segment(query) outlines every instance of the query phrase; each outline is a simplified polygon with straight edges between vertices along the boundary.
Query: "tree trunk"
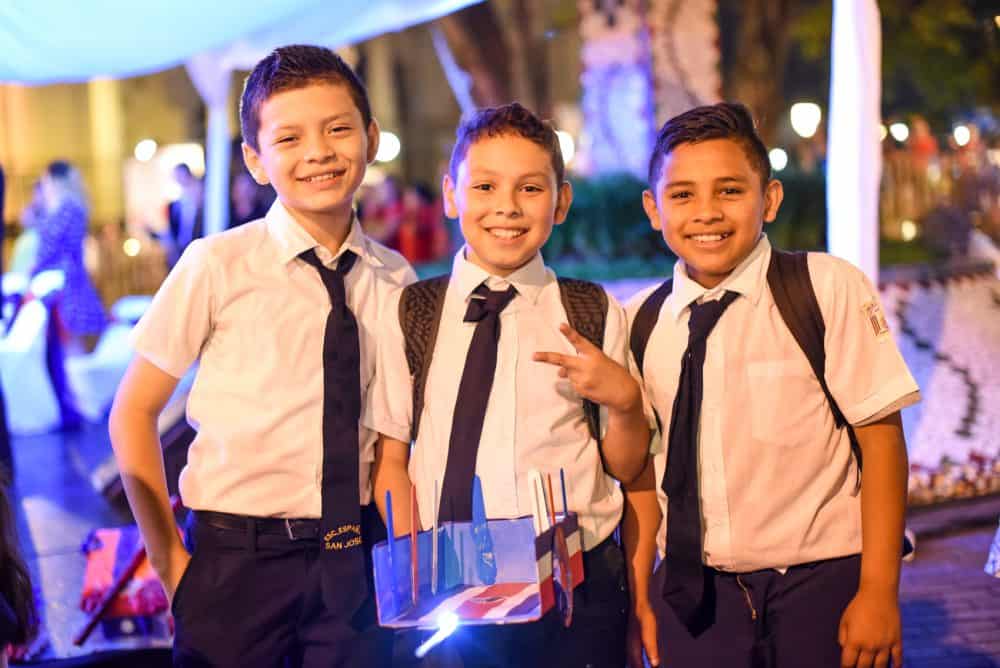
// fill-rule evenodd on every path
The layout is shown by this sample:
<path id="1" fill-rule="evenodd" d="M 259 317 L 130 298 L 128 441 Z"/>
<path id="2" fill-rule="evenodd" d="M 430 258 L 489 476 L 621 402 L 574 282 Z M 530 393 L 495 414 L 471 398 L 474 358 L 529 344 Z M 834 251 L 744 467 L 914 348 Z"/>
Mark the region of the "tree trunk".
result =
<path id="1" fill-rule="evenodd" d="M 505 41 L 501 23 L 490 2 L 476 4 L 439 19 L 436 24 L 441 30 L 447 41 L 457 65 L 472 78 L 472 97 L 478 106 L 495 106 L 512 100 L 511 77 L 511 54 Z"/>
<path id="2" fill-rule="evenodd" d="M 766 143 L 772 142 L 784 105 L 784 75 L 788 58 L 790 43 L 789 27 L 793 16 L 791 0 L 741 0 L 739 30 L 733 68 L 727 79 L 727 98 L 747 105 L 756 117 L 762 137 Z"/>

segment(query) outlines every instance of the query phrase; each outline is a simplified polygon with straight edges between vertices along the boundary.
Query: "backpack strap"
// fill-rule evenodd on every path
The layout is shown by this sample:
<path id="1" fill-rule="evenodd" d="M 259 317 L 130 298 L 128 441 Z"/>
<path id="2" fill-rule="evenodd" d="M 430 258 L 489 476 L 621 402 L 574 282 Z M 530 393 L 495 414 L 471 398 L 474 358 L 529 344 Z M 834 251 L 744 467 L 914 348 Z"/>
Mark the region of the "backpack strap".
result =
<path id="1" fill-rule="evenodd" d="M 577 279 L 559 277 L 557 281 L 559 286 L 561 300 L 570 325 L 574 329 L 599 349 L 603 349 L 608 305 L 609 301 L 606 292 L 599 284 Z M 600 418 L 600 406 L 584 398 L 583 409 L 591 437 L 601 443 Z"/>
<path id="2" fill-rule="evenodd" d="M 416 282 L 405 287 L 400 298 L 398 315 L 405 346 L 405 354 L 412 382 L 412 399 L 411 442 L 416 441 L 421 416 L 424 404 L 424 391 L 443 311 L 444 301 L 450 276 L 443 275 Z"/>
<path id="3" fill-rule="evenodd" d="M 630 349 L 636 362 L 639 374 L 643 376 L 644 357 L 649 338 L 658 320 L 659 314 L 666 299 L 672 292 L 673 279 L 671 278 L 665 281 L 652 292 L 643 302 L 640 306 L 633 321 L 629 339 Z"/>
<path id="4" fill-rule="evenodd" d="M 804 252 L 789 252 L 772 249 L 767 275 L 767 281 L 780 315 L 806 357 L 830 406 L 837 428 L 847 428 L 852 451 L 858 464 L 859 484 L 862 461 L 861 449 L 853 428 L 847 421 L 829 389 L 825 377 L 825 325 L 808 270 L 808 254 Z"/>
<path id="5" fill-rule="evenodd" d="M 633 321 L 629 341 L 629 346 L 635 360 L 640 377 L 643 377 L 643 367 L 645 353 L 649 338 L 656 324 L 663 305 L 667 297 L 672 293 L 673 279 L 669 278 L 654 290 L 643 302 L 640 306 Z M 664 438 L 662 424 L 658 411 L 653 407 L 654 416 L 662 439 Z"/>

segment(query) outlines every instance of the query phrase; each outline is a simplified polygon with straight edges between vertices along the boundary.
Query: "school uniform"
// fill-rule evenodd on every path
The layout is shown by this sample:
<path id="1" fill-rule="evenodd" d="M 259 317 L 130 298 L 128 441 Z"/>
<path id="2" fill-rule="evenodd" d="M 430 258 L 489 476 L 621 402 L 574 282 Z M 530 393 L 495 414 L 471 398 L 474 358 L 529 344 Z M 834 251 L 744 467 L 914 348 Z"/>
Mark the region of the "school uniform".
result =
<path id="1" fill-rule="evenodd" d="M 496 349 L 496 361 L 475 462 L 475 474 L 481 479 L 486 515 L 490 519 L 524 517 L 533 513 L 528 472 L 533 468 L 558 478 L 559 469 L 564 469 L 569 509 L 579 515 L 584 550 L 585 582 L 575 591 L 573 625 L 566 631 L 552 614 L 543 623 L 488 629 L 464 629 L 445 644 L 479 646 L 484 654 L 471 660 L 468 646 L 461 651 L 467 665 L 621 666 L 624 661 L 623 646 L 626 600 L 623 556 L 612 536 L 622 514 L 623 498 L 617 482 L 603 470 L 599 447 L 588 431 L 581 400 L 569 381 L 558 376 L 558 367 L 534 361 L 531 355 L 542 350 L 576 354 L 558 327 L 568 321 L 555 275 L 544 264 L 540 254 L 505 278 L 493 276 L 466 259 L 464 247 L 456 254 L 444 299 L 441 320 L 428 373 L 418 434 L 409 459 L 409 476 L 415 485 L 421 525 L 429 529 L 440 510 L 434 503 L 435 481 L 443 488 L 461 380 L 477 325 L 464 319 L 482 286 L 497 292 L 513 288 L 515 294 L 499 315 L 500 331 Z M 388 300 L 378 339 L 378 373 L 370 389 L 364 421 L 367 427 L 400 441 L 410 442 L 412 420 L 412 387 L 398 315 L 399 292 Z M 612 360 L 626 364 L 626 329 L 623 309 L 609 296 L 603 350 Z"/>
<path id="2" fill-rule="evenodd" d="M 650 599 L 657 612 L 663 659 L 678 665 L 749 665 L 810 666 L 839 665 L 840 650 L 836 637 L 840 615 L 857 590 L 861 545 L 861 510 L 857 468 L 846 429 L 837 429 L 827 400 L 805 356 L 780 316 L 766 281 L 772 248 L 764 235 L 750 254 L 718 287 L 708 290 L 689 278 L 683 260 L 675 265 L 673 291 L 664 303 L 646 347 L 643 373 L 645 394 L 666 428 L 670 425 L 689 329 L 691 306 L 718 300 L 726 293 L 736 293 L 707 338 L 697 439 L 697 479 L 702 535 L 702 563 L 711 569 L 705 596 L 715 596 L 713 623 L 695 638 L 663 599 L 669 500 L 661 487 L 667 461 L 665 446 L 654 455 L 657 492 L 664 518 L 657 537 L 661 561 L 650 583 Z M 825 324 L 826 382 L 849 423 L 856 426 L 872 423 L 919 400 L 919 391 L 885 324 L 876 290 L 857 268 L 833 256 L 814 252 L 808 256 L 809 272 Z M 625 308 L 631 323 L 652 288 L 636 295 Z"/>
<path id="3" fill-rule="evenodd" d="M 187 402 L 187 420 L 197 431 L 178 485 L 185 505 L 194 510 L 186 538 L 194 545 L 192 561 L 181 580 L 172 604 L 176 622 L 175 662 L 181 665 L 281 665 L 283 655 L 302 665 L 376 665 L 373 603 L 370 595 L 357 610 L 331 610 L 321 591 L 322 563 L 317 523 L 322 511 L 324 447 L 324 340 L 332 302 L 319 268 L 305 260 L 311 248 L 322 267 L 331 267 L 348 258 L 354 262 L 342 280 L 348 306 L 356 321 L 361 398 L 374 373 L 376 325 L 390 291 L 415 280 L 414 272 L 402 257 L 367 238 L 354 218 L 347 238 L 335 255 L 317 244 L 277 200 L 264 218 L 207 238 L 194 240 L 166 279 L 132 335 L 136 352 L 177 379 L 197 360 L 199 368 Z M 370 476 L 376 433 L 358 426 L 357 497 L 366 547 L 381 527 L 371 504 Z M 371 578 L 369 566 L 355 579 Z"/>

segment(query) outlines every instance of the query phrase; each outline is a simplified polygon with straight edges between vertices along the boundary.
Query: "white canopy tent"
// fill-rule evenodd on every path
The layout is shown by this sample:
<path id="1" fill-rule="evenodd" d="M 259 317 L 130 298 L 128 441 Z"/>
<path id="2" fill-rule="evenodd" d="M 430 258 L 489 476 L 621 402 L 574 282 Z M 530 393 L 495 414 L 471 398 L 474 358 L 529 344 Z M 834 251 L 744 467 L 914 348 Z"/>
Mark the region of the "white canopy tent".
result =
<path id="1" fill-rule="evenodd" d="M 82 3 L 71 0 L 14 0 L 0 5 L 0 81 L 25 84 L 83 82 L 100 76 L 117 78 L 140 75 L 184 64 L 207 109 L 205 227 L 207 232 L 221 231 L 226 225 L 230 141 L 229 86 L 232 70 L 247 69 L 272 49 L 283 44 L 310 43 L 334 47 L 356 42 L 443 16 L 480 0 L 354 0 L 333 2 L 320 0 L 215 0 L 211 3 L 191 0 L 159 0 L 137 3 L 103 0 Z"/>
<path id="2" fill-rule="evenodd" d="M 127 77 L 151 72 L 185 63 L 192 79 L 208 108 L 206 210 L 206 230 L 215 232 L 224 226 L 229 159 L 228 83 L 231 70 L 249 67 L 268 51 L 281 44 L 306 42 L 337 46 L 358 41 L 445 15 L 480 0 L 259 0 L 249 4 L 244 1 L 155 0 L 139 3 L 99 0 L 83 3 L 72 0 L 11 0 L 0 5 L 0 81 L 36 84 L 85 81 L 95 77 Z M 830 250 L 860 266 L 874 282 L 878 277 L 878 189 L 881 167 L 878 138 L 881 48 L 879 16 L 876 0 L 834 0 L 833 57 L 828 142 L 828 234 Z"/>

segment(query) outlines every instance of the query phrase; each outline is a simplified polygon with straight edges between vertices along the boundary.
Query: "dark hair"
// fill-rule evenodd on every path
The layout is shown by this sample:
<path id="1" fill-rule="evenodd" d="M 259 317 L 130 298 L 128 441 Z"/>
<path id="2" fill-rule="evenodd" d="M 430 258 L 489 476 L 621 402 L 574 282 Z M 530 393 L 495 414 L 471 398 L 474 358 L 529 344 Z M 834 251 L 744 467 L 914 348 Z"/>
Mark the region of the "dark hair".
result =
<path id="1" fill-rule="evenodd" d="M 47 166 L 46 171 L 50 177 L 62 179 L 68 178 L 73 170 L 72 166 L 68 161 L 62 160 L 57 160 L 52 162 Z"/>
<path id="2" fill-rule="evenodd" d="M 18 645 L 28 642 L 35 634 L 38 623 L 33 591 L 29 572 L 20 551 L 15 523 L 11 505 L 10 490 L 10 476 L 5 466 L 0 463 L 0 593 L 8 602 L 16 617 L 17 627 L 13 642 Z"/>
<path id="3" fill-rule="evenodd" d="M 241 131 L 244 142 L 255 150 L 259 150 L 258 140 L 260 107 L 268 99 L 276 93 L 303 87 L 321 82 L 345 85 L 356 107 L 360 111 L 365 128 L 369 127 L 372 117 L 368 96 L 365 87 L 353 70 L 332 50 L 322 47 L 307 45 L 291 45 L 277 48 L 258 62 L 245 81 L 240 106 Z"/>
<path id="4" fill-rule="evenodd" d="M 505 135 L 515 135 L 531 141 L 542 148 L 549 154 L 557 182 L 560 186 L 564 180 L 565 168 L 558 137 L 550 122 L 545 121 L 517 102 L 497 107 L 477 110 L 461 122 L 456 131 L 456 142 L 452 152 L 449 164 L 449 172 L 453 180 L 457 177 L 457 170 L 472 144 L 485 136 L 494 137 Z"/>
<path id="5" fill-rule="evenodd" d="M 741 145 L 752 167 L 761 176 L 763 188 L 771 180 L 771 166 L 766 147 L 757 132 L 752 115 L 743 104 L 722 102 L 717 104 L 696 107 L 668 120 L 659 131 L 650 160 L 648 173 L 649 187 L 655 190 L 662 168 L 663 161 L 678 145 L 716 139 L 730 139 Z"/>

